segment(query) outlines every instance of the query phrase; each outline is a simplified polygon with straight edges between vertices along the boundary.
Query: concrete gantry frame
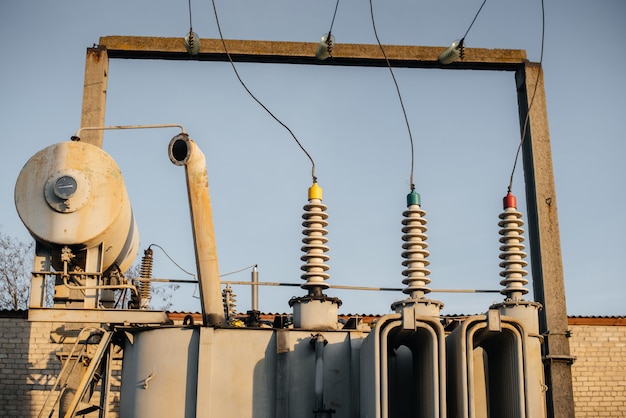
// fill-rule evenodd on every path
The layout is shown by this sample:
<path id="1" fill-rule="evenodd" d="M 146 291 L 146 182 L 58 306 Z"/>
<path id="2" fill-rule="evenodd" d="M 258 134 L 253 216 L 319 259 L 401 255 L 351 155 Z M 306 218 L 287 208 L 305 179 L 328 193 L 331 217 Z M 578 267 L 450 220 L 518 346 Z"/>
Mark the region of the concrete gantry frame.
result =
<path id="1" fill-rule="evenodd" d="M 523 156 L 533 285 L 535 300 L 544 306 L 540 314 L 540 332 L 545 336 L 544 357 L 546 380 L 548 387 L 547 405 L 548 415 L 555 418 L 570 418 L 574 416 L 573 390 L 570 365 L 572 361 L 569 348 L 564 283 L 556 198 L 542 70 L 539 64 L 529 62 L 523 50 L 488 49 L 466 48 L 464 59 L 444 66 L 438 62 L 438 56 L 446 47 L 399 46 L 387 45 L 383 49 L 393 67 L 459 70 L 489 70 L 515 72 L 521 131 L 528 115 L 529 121 L 522 152 Z M 87 53 L 81 127 L 104 126 L 108 69 L 108 60 L 112 58 L 217 61 L 229 61 L 222 42 L 218 39 L 202 39 L 200 53 L 192 57 L 187 52 L 182 38 L 136 37 L 110 36 L 101 38 L 98 46 L 87 49 Z M 332 58 L 319 62 L 312 52 L 317 48 L 318 43 L 224 40 L 232 61 L 242 62 L 379 67 L 386 67 L 387 63 L 378 45 L 344 44 L 335 45 Z M 81 140 L 102 147 L 103 131 L 94 130 L 82 132 Z M 534 93 L 534 103 L 528 107 Z"/>

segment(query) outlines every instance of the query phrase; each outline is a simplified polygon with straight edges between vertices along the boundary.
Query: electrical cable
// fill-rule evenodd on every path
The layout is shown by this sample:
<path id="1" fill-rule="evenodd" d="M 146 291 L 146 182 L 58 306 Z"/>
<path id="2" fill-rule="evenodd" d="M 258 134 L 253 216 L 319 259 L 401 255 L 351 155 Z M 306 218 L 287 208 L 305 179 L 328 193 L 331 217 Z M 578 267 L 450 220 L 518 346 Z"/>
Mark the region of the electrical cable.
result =
<path id="1" fill-rule="evenodd" d="M 516 152 L 508 186 L 507 191 L 511 192 L 513 184 L 513 180 L 516 169 L 519 156 L 521 150 L 526 137 L 526 136 L 530 114 L 535 98 L 542 70 L 542 64 L 544 52 L 545 38 L 545 13 L 544 0 L 541 0 L 542 24 L 541 42 L 539 66 L 533 91 L 524 122 L 523 126 L 521 139 Z"/>
<path id="2" fill-rule="evenodd" d="M 411 131 L 409 122 L 403 101 L 399 87 L 392 68 L 388 58 L 378 36 L 376 28 L 373 9 L 372 0 L 369 1 L 370 7 L 370 11 L 372 23 L 374 34 L 380 49 L 384 57 L 396 88 L 398 96 L 402 110 L 406 124 L 410 143 L 411 153 L 411 160 L 410 179 L 409 177 L 411 191 L 415 190 L 415 187 L 413 179 L 414 175 L 414 162 L 415 158 L 414 153 L 414 143 Z"/>
<path id="3" fill-rule="evenodd" d="M 222 32 L 215 3 L 215 0 L 212 0 L 212 2 L 216 23 L 220 38 L 222 44 L 226 55 L 237 78 L 242 86 L 254 101 L 255 101 L 277 122 L 287 130 L 300 148 L 303 151 L 310 161 L 312 166 L 311 171 L 312 178 L 314 183 L 318 181 L 315 175 L 315 164 L 313 159 L 298 139 L 290 128 L 273 114 L 249 89 L 240 76 L 232 58 L 227 48 Z"/>
<path id="4" fill-rule="evenodd" d="M 334 36 L 332 35 L 332 31 L 338 8 L 339 0 L 337 0 L 335 6 L 333 15 L 331 21 L 330 27 L 328 33 L 321 37 L 320 42 L 315 51 L 315 55 L 318 60 L 322 61 L 332 57 L 332 51 L 334 47 Z"/>
<path id="5" fill-rule="evenodd" d="M 462 38 L 462 42 L 468 34 L 473 25 L 481 11 L 486 2 L 486 0 L 484 0 L 474 17 L 472 21 L 467 30 Z"/>
<path id="6" fill-rule="evenodd" d="M 328 33 L 329 35 L 329 40 L 331 35 L 333 26 L 334 26 L 334 22 L 336 17 L 337 12 L 339 3 L 339 0 L 337 0 L 333 16 L 331 22 L 330 28 Z"/>
<path id="7" fill-rule="evenodd" d="M 123 306 L 123 302 L 124 302 L 126 298 L 127 288 L 123 288 L 119 293 L 118 297 L 115 302 L 114 305 L 114 309 L 117 309 L 119 305 L 120 307 Z"/>
<path id="8" fill-rule="evenodd" d="M 185 273 L 193 277 L 196 277 L 196 275 L 186 270 L 182 267 L 175 261 L 173 259 L 165 250 L 164 248 L 159 245 L 155 244 L 150 244 L 148 248 L 155 247 L 159 248 L 173 264 Z"/>
<path id="9" fill-rule="evenodd" d="M 184 37 L 185 45 L 187 51 L 191 56 L 195 56 L 199 54 L 200 50 L 200 40 L 197 34 L 193 32 L 192 17 L 192 13 L 191 0 L 188 0 L 189 22 L 189 33 Z"/>
<path id="10" fill-rule="evenodd" d="M 317 59 L 321 61 L 331 57 L 334 46 L 334 36 L 332 35 L 332 31 L 338 8 L 339 0 L 337 0 L 335 6 L 333 15 L 328 33 L 321 38 L 320 43 L 316 50 L 315 54 Z"/>
<path id="11" fill-rule="evenodd" d="M 440 63 L 445 65 L 450 64 L 455 61 L 459 58 L 462 60 L 464 59 L 465 49 L 465 39 L 473 26 L 485 4 L 487 0 L 483 0 L 483 1 L 462 38 L 458 40 L 453 42 L 450 47 L 441 53 L 438 59 Z"/>
<path id="12" fill-rule="evenodd" d="M 231 272 L 225 273 L 220 275 L 220 277 L 223 277 L 241 272 L 254 267 L 257 267 L 257 264 L 253 264 Z"/>
<path id="13" fill-rule="evenodd" d="M 462 38 L 459 40 L 459 44 L 458 47 L 460 50 L 460 57 L 462 60 L 464 56 L 465 46 L 465 39 L 473 26 L 477 18 L 486 2 L 486 0 L 483 0 L 483 2 L 476 13 L 473 19 Z"/>
<path id="14" fill-rule="evenodd" d="M 191 0 L 189 0 L 188 3 L 189 16 L 190 28 L 190 33 L 193 32 L 192 25 L 192 13 L 191 4 Z"/>

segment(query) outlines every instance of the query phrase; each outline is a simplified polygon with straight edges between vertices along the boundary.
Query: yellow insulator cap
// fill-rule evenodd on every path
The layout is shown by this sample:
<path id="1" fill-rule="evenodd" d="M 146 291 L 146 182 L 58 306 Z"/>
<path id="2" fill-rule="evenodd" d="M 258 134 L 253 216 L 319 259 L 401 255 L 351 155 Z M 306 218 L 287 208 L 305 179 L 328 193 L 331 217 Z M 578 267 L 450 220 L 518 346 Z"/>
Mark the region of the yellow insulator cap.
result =
<path id="1" fill-rule="evenodd" d="M 308 190 L 308 198 L 309 200 L 313 199 L 317 199 L 322 200 L 322 188 L 315 182 Z"/>

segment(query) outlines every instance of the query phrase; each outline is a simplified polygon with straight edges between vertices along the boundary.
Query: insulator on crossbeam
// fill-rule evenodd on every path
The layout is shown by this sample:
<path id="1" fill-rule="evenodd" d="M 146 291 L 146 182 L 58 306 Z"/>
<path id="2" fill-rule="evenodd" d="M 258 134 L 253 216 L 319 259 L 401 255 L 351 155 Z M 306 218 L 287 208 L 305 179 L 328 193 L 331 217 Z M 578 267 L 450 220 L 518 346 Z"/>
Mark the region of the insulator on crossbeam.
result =
<path id="1" fill-rule="evenodd" d="M 184 38 L 185 46 L 187 51 L 189 55 L 195 56 L 199 54 L 200 48 L 200 39 L 197 34 L 190 29 L 190 31 Z"/>
<path id="2" fill-rule="evenodd" d="M 420 299 L 430 292 L 428 285 L 431 281 L 428 277 L 431 271 L 426 268 L 431 263 L 426 259 L 429 255 L 426 233 L 427 229 L 426 225 L 425 212 L 420 206 L 420 196 L 417 192 L 413 191 L 407 197 L 407 210 L 403 212 L 404 219 L 402 221 L 403 226 L 402 230 L 403 234 L 402 238 L 404 242 L 402 246 L 403 250 L 402 257 L 406 259 L 401 264 L 407 268 L 402 273 L 406 278 L 401 282 L 408 286 L 403 289 L 403 293 L 410 295 L 412 299 Z"/>
<path id="3" fill-rule="evenodd" d="M 504 268 L 500 275 L 505 278 L 499 283 L 506 287 L 499 292 L 504 295 L 509 299 L 517 301 L 523 299 L 523 295 L 529 292 L 524 286 L 528 284 L 528 280 L 523 277 L 528 274 L 524 267 L 528 264 L 524 259 L 527 254 L 523 251 L 525 247 L 523 243 L 524 239 L 522 235 L 524 231 L 523 226 L 522 214 L 516 210 L 516 197 L 509 192 L 503 200 L 504 211 L 499 216 L 500 220 L 498 224 L 501 228 L 499 233 L 503 236 L 498 240 L 503 244 L 499 247 L 501 252 L 499 257 L 503 260 L 499 265 Z"/>
<path id="4" fill-rule="evenodd" d="M 309 203 L 304 206 L 303 223 L 304 228 L 303 233 L 306 236 L 301 240 L 304 244 L 300 249 L 305 253 L 300 259 L 306 263 L 300 268 L 306 272 L 301 275 L 302 279 L 307 281 L 301 287 L 308 290 L 309 293 L 320 294 L 322 290 L 331 287 L 324 281 L 329 278 L 329 274 L 325 272 L 330 268 L 324 263 L 329 260 L 329 256 L 325 254 L 329 249 L 325 244 L 328 240 L 326 237 L 328 231 L 324 228 L 329 224 L 326 220 L 329 216 L 324 212 L 327 208 L 322 202 L 322 190 L 316 182 L 309 189 L 308 193 Z"/>
<path id="5" fill-rule="evenodd" d="M 464 57 L 465 48 L 464 43 L 464 39 L 460 39 L 455 41 L 445 50 L 441 52 L 437 60 L 442 64 L 446 65 L 454 62 L 459 58 L 462 60 Z"/>
<path id="6" fill-rule="evenodd" d="M 330 32 L 322 36 L 319 44 L 316 49 L 316 58 L 319 60 L 324 60 L 331 57 L 334 44 L 334 37 Z"/>

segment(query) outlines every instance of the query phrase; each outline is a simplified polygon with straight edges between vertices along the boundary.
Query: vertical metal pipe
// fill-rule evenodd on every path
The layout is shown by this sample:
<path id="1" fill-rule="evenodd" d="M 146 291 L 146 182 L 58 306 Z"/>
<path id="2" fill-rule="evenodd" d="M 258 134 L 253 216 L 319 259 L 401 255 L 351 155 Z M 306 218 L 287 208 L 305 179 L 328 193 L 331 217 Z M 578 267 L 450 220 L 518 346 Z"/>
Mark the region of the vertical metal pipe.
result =
<path id="1" fill-rule="evenodd" d="M 255 265 L 252 270 L 251 275 L 251 280 L 252 284 L 251 289 L 251 309 L 254 311 L 258 311 L 258 269 L 256 265 Z"/>
<path id="2" fill-rule="evenodd" d="M 179 134 L 170 141 L 169 148 L 169 158 L 176 165 L 185 167 L 195 251 L 203 321 L 203 325 L 224 325 L 225 319 L 221 293 L 218 264 L 211 207 L 205 158 L 203 154 L 193 141 L 185 134 Z"/>

